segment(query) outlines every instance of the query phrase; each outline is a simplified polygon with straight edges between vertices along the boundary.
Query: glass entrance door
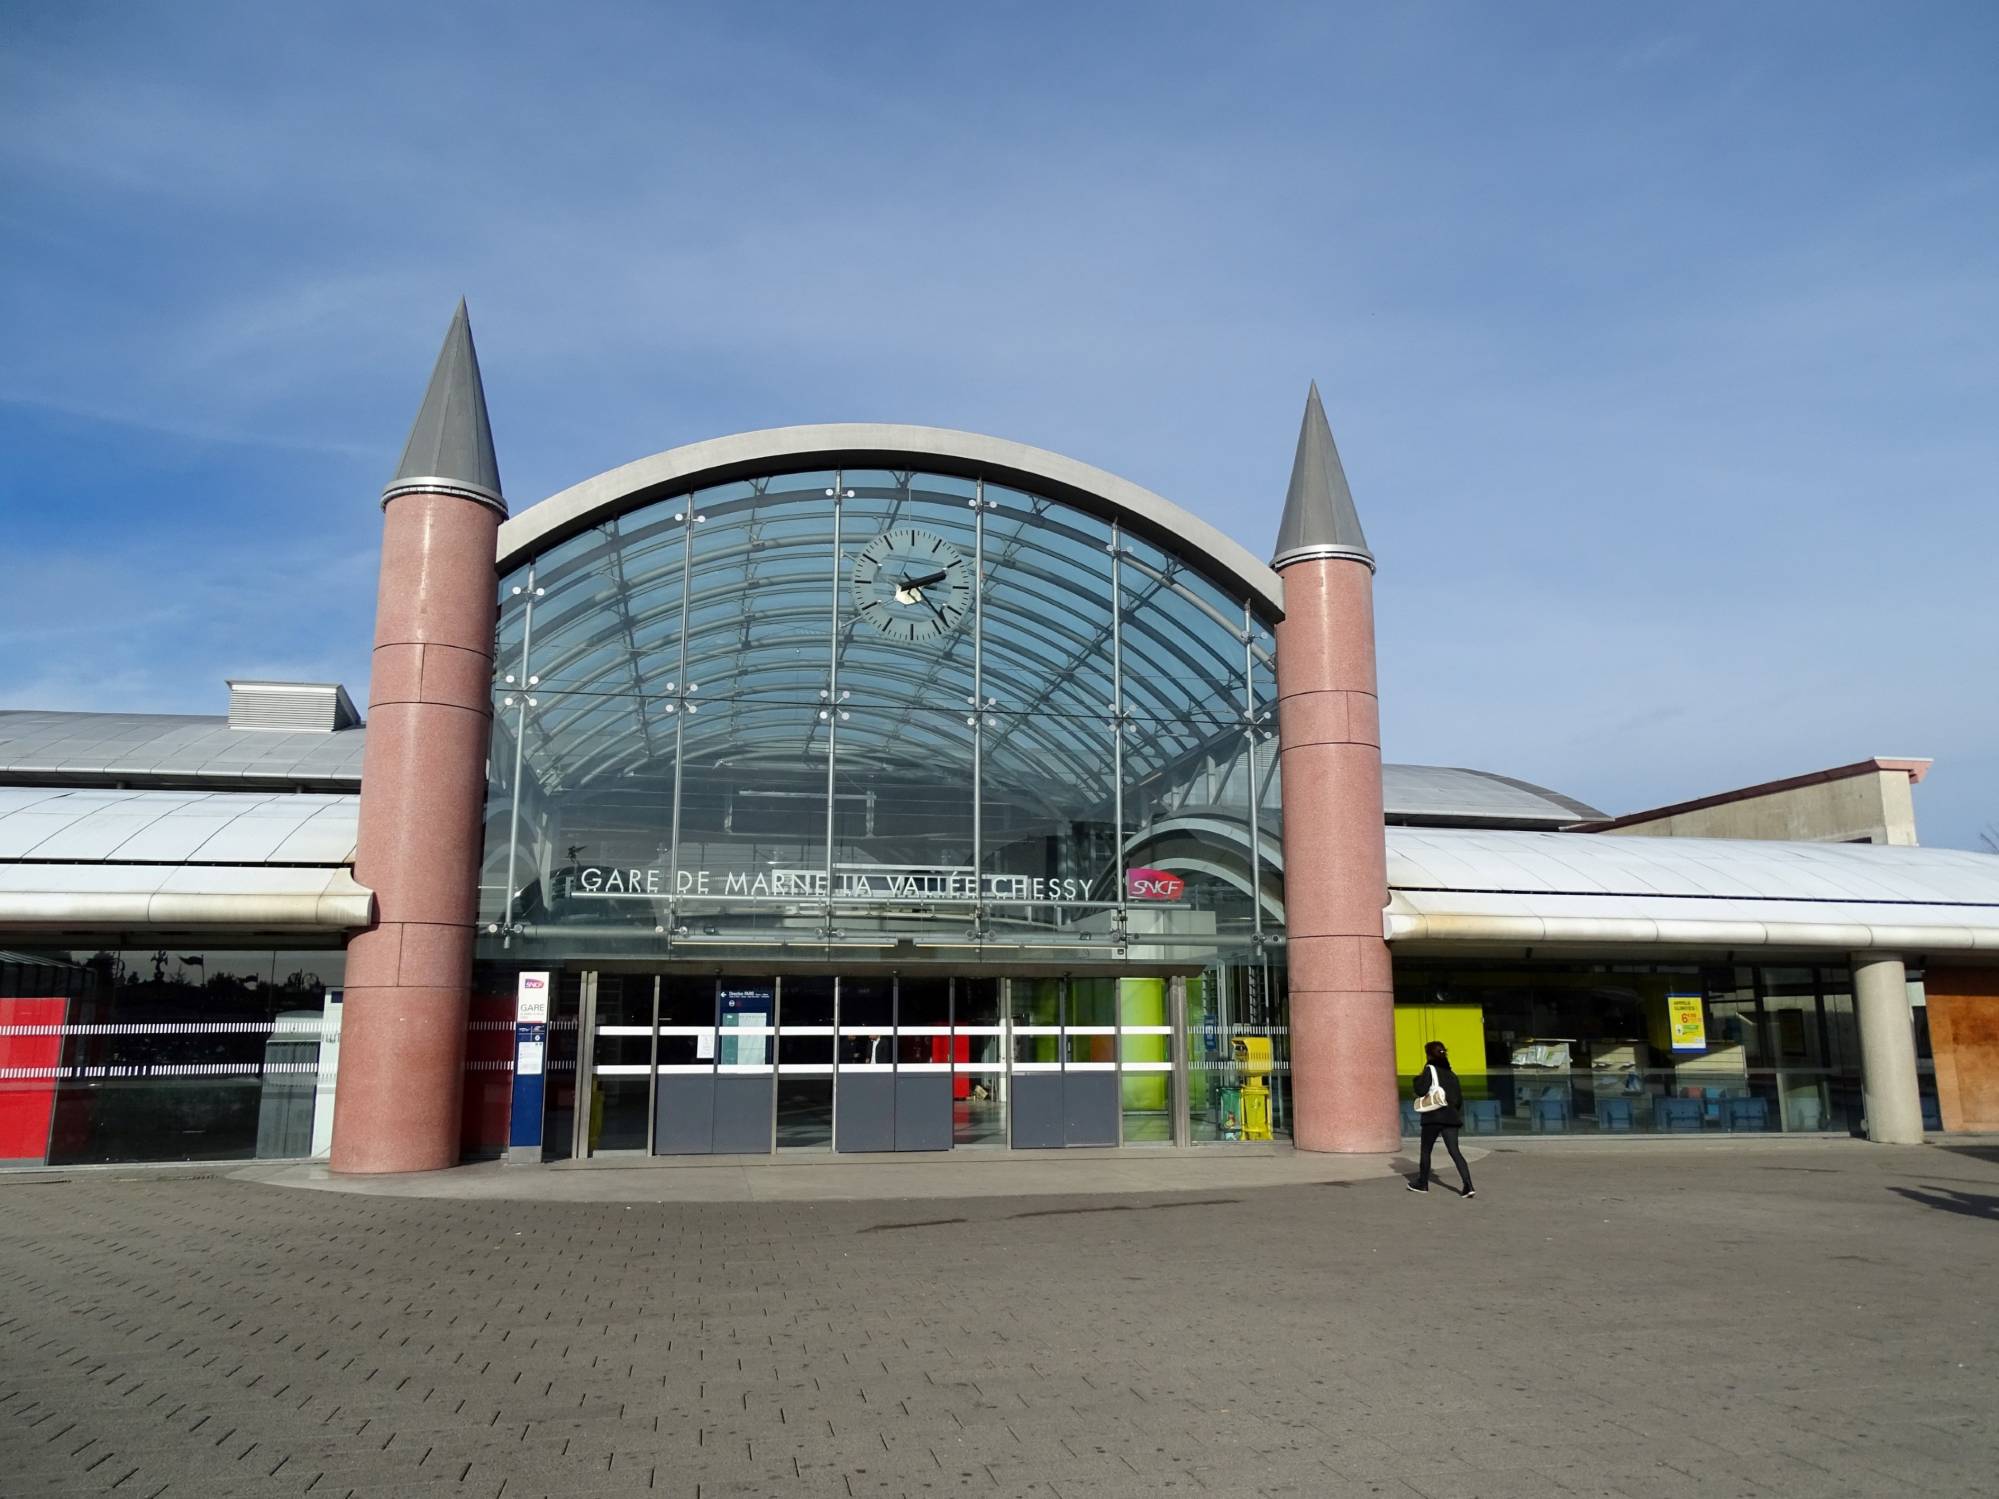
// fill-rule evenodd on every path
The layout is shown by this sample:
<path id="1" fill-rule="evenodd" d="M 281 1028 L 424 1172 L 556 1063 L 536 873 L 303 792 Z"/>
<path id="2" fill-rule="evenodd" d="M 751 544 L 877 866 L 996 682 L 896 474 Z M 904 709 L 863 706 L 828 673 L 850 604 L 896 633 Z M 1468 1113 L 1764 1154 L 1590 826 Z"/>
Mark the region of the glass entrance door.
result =
<path id="1" fill-rule="evenodd" d="M 653 1058 L 657 980 L 653 976 L 599 973 L 586 991 L 591 1054 L 591 1085 L 587 1148 L 591 1154 L 628 1151 L 643 1152 L 649 1147 L 653 1099 L 654 1063 Z"/>
<path id="2" fill-rule="evenodd" d="M 1011 981 L 1013 1056 L 1011 1143 L 1016 1150 L 1117 1145 L 1119 1136 L 1120 1108 L 1116 979 L 1037 979 Z"/>

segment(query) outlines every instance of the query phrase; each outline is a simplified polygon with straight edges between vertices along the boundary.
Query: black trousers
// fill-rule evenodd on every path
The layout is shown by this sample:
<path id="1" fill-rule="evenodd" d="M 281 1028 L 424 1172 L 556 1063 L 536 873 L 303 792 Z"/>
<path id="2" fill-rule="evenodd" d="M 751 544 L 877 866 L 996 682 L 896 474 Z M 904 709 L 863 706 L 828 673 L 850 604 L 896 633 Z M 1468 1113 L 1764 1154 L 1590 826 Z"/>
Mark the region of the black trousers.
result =
<path id="1" fill-rule="evenodd" d="M 1430 1179 L 1432 1155 L 1437 1140 L 1441 1135 L 1450 1158 L 1459 1172 L 1465 1191 L 1471 1190 L 1472 1182 L 1468 1167 L 1458 1145 L 1459 1128 L 1455 1126 L 1432 1125 L 1426 1121 L 1421 1126 L 1420 1166 L 1418 1180 L 1418 1186 L 1427 1187 Z"/>

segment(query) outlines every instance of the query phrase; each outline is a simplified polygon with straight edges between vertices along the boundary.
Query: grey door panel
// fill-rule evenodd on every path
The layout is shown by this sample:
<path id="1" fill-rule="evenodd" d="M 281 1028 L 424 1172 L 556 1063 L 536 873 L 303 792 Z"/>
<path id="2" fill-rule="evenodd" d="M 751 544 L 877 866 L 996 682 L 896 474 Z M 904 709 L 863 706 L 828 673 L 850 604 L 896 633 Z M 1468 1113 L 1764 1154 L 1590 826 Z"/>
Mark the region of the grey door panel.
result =
<path id="1" fill-rule="evenodd" d="M 896 1075 L 892 1073 L 842 1072 L 836 1076 L 835 1101 L 835 1150 L 843 1152 L 887 1152 L 896 1149 L 895 1136 Z"/>
<path id="2" fill-rule="evenodd" d="M 657 1078 L 655 1134 L 655 1153 L 661 1155 L 708 1154 L 714 1151 L 715 1101 L 715 1079 L 713 1075 L 663 1074 Z"/>
<path id="3" fill-rule="evenodd" d="M 773 1102 L 774 1078 L 770 1075 L 721 1075 L 714 1080 L 713 1152 L 719 1154 L 769 1154 L 773 1148 Z"/>
<path id="4" fill-rule="evenodd" d="M 1012 1144 L 1015 1149 L 1061 1148 L 1067 1143 L 1064 1100 L 1064 1076 L 1060 1072 L 1015 1074 L 1012 1080 Z"/>
<path id="5" fill-rule="evenodd" d="M 948 1150 L 952 1145 L 952 1074 L 898 1074 L 896 1078 L 896 1100 L 894 1130 L 894 1148 L 899 1151 Z"/>
<path id="6" fill-rule="evenodd" d="M 1119 1119 L 1119 1080 L 1116 1072 L 1066 1072 L 1062 1075 L 1065 1114 L 1064 1143 L 1071 1146 L 1107 1146 L 1116 1145 Z"/>

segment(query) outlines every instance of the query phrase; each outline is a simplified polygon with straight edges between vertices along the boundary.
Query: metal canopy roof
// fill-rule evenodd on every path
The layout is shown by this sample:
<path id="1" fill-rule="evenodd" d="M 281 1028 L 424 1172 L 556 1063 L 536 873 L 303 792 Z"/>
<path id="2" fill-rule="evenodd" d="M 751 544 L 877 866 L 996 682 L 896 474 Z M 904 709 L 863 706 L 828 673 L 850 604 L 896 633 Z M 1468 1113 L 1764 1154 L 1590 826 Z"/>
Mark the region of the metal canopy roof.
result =
<path id="1" fill-rule="evenodd" d="M 358 797 L 352 794 L 135 791 L 0 787 L 0 925 L 52 928 L 171 926 L 319 931 L 361 928 L 372 918 L 373 896 L 350 873 L 358 818 Z"/>
<path id="2" fill-rule="evenodd" d="M 1990 951 L 1999 955 L 1999 858 L 1959 850 L 1694 838 L 1627 838 L 1539 832 L 1389 828 L 1387 851 L 1391 895 L 1386 928 L 1390 939 L 1517 944 L 1678 945 L 1735 948 L 1786 946 L 1847 950 Z"/>
<path id="3" fill-rule="evenodd" d="M 1390 903 L 1385 914 L 1387 935 L 1400 943 L 1812 949 L 1999 953 L 1999 858 L 1958 850 L 1691 838 L 1635 839 L 1534 831 L 1391 827 L 1386 830 Z M 347 794 L 113 792 L 0 787 L 0 923 L 350 927 L 366 924 L 372 897 L 345 872 L 357 834 L 358 796 Z M 1282 851 L 1267 832 L 1265 858 L 1281 868 Z"/>
<path id="4" fill-rule="evenodd" d="M 178 863 L 335 866 L 352 863 L 359 797 L 352 794 L 253 792 L 191 792 L 0 787 L 0 860 L 120 863 Z"/>

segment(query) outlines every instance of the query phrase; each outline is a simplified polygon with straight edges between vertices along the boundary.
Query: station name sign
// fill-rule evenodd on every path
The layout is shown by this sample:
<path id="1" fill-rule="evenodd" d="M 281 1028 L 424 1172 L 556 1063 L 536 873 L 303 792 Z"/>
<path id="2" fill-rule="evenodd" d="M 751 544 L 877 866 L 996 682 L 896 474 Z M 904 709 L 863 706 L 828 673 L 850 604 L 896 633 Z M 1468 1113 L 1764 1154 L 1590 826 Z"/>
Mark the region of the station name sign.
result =
<path id="1" fill-rule="evenodd" d="M 914 904 L 935 901 L 974 901 L 1032 904 L 1089 904 L 1089 882 L 1079 877 L 1050 877 L 989 873 L 979 877 L 965 867 L 881 866 L 835 869 L 830 878 L 824 869 L 682 870 L 671 873 L 656 867 L 591 865 L 575 870 L 570 892 L 577 897 L 606 900 L 681 897 L 697 899 L 798 900 L 827 899 Z M 1176 900 L 1185 886 L 1178 878 L 1149 869 L 1127 871 L 1128 893 L 1135 899 Z"/>

